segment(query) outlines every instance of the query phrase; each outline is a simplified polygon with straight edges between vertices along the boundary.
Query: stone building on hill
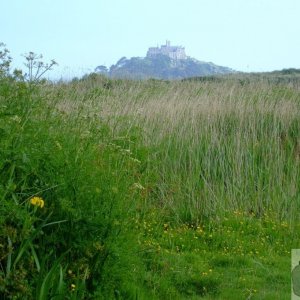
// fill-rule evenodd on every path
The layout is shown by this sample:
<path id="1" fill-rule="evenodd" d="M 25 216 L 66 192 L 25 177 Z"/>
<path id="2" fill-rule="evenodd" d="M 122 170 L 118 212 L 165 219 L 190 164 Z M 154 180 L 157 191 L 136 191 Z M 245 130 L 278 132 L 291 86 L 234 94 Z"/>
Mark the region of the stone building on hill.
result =
<path id="1" fill-rule="evenodd" d="M 187 57 L 185 53 L 185 48 L 181 46 L 172 46 L 170 45 L 170 41 L 166 41 L 166 44 L 161 46 L 162 47 L 150 47 L 147 52 L 147 57 L 154 57 L 158 55 L 165 55 L 170 57 L 171 59 L 176 60 L 186 59 Z"/>

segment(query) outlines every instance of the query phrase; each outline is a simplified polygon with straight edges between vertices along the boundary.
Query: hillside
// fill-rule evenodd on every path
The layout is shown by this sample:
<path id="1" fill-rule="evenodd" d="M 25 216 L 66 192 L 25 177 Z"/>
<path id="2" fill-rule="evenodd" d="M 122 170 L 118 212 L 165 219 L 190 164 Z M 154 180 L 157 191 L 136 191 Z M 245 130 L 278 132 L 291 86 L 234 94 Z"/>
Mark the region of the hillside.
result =
<path id="1" fill-rule="evenodd" d="M 234 73 L 235 71 L 227 67 L 219 66 L 209 62 L 203 62 L 189 57 L 185 59 L 175 60 L 165 55 L 160 54 L 152 57 L 147 57 L 143 58 L 139 57 L 135 57 L 128 59 L 125 57 L 121 58 L 116 64 L 112 65 L 109 69 L 104 66 L 99 66 L 94 70 L 97 72 L 113 78 L 148 79 L 146 78 L 167 79 L 180 79 L 192 77 Z"/>

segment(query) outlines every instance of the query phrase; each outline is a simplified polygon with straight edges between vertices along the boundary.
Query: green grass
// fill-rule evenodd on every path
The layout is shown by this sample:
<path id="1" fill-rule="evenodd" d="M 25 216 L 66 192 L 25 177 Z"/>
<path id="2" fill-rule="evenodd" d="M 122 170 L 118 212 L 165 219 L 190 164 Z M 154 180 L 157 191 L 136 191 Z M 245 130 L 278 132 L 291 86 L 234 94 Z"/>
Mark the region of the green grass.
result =
<path id="1" fill-rule="evenodd" d="M 166 293 L 160 297 L 168 299 L 174 297 L 187 299 L 191 297 L 209 299 L 242 299 L 250 297 L 254 299 L 285 299 L 289 297 L 290 289 L 289 283 L 290 249 L 298 245 L 298 234 L 289 230 L 285 222 L 279 223 L 274 222 L 272 217 L 268 215 L 259 220 L 254 215 L 246 215 L 236 211 L 232 215 L 228 214 L 224 219 L 217 222 L 202 225 L 184 224 L 172 227 L 168 223 L 160 224 L 152 219 L 158 214 L 154 212 L 149 221 L 141 224 L 144 229 L 142 245 L 147 253 L 149 273 L 161 274 L 156 283 L 153 279 L 154 275 L 150 277 L 149 283 L 155 287 L 155 282 L 160 288 L 160 292 Z M 174 290 L 169 289 L 172 285 Z"/>
<path id="2" fill-rule="evenodd" d="M 277 83 L 266 78 L 247 78 L 231 77 L 214 81 L 186 81 L 182 82 L 109 80 L 97 75 L 69 83 L 45 84 L 33 87 L 25 82 L 0 77 L 0 296 L 5 299 L 290 299 L 290 254 L 292 248 L 299 248 L 300 168 L 300 96 L 299 81 L 295 80 Z M 45 204 L 43 208 L 31 204 L 30 200 L 35 196 L 43 198 Z"/>

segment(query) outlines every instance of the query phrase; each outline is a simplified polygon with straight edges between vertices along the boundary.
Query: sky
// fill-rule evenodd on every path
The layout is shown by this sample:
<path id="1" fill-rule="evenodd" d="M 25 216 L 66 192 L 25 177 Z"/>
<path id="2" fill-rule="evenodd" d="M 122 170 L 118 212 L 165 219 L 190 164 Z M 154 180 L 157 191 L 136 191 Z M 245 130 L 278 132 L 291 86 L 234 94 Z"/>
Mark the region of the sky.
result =
<path id="1" fill-rule="evenodd" d="M 202 61 L 212 62 L 218 65 L 229 67 L 239 71 L 252 72 L 279 70 L 285 68 L 300 68 L 300 0 L 147 0 L 5 0 L 0 0 L 1 11 L 0 26 L 0 42 L 5 43 L 13 58 L 15 67 L 22 68 L 24 59 L 23 54 L 32 51 L 38 54 L 43 54 L 45 62 L 55 59 L 60 65 L 51 73 L 58 77 L 75 77 L 91 72 L 99 65 L 109 66 L 115 63 L 122 57 L 144 57 L 149 47 L 165 44 L 166 40 L 170 40 L 172 45 L 184 45 L 187 55 Z"/>

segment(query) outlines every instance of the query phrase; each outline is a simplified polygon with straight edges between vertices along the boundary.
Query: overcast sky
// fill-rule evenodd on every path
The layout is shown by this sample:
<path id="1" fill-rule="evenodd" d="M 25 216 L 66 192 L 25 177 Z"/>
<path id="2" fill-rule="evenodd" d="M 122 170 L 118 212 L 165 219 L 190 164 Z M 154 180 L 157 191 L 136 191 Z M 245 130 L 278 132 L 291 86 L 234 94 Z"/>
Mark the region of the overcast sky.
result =
<path id="1" fill-rule="evenodd" d="M 300 69 L 300 0 L 160 0 L 42 0 L 0 0 L 1 7 L 0 30 L 0 42 L 5 42 L 18 67 L 23 64 L 21 54 L 31 51 L 44 54 L 45 60 L 55 59 L 59 65 L 54 74 L 73 77 L 92 70 L 99 65 L 109 66 L 122 57 L 145 56 L 149 47 L 164 44 L 167 38 L 172 44 L 185 46 L 186 54 L 195 58 L 242 71 L 268 71 L 292 67 Z"/>

